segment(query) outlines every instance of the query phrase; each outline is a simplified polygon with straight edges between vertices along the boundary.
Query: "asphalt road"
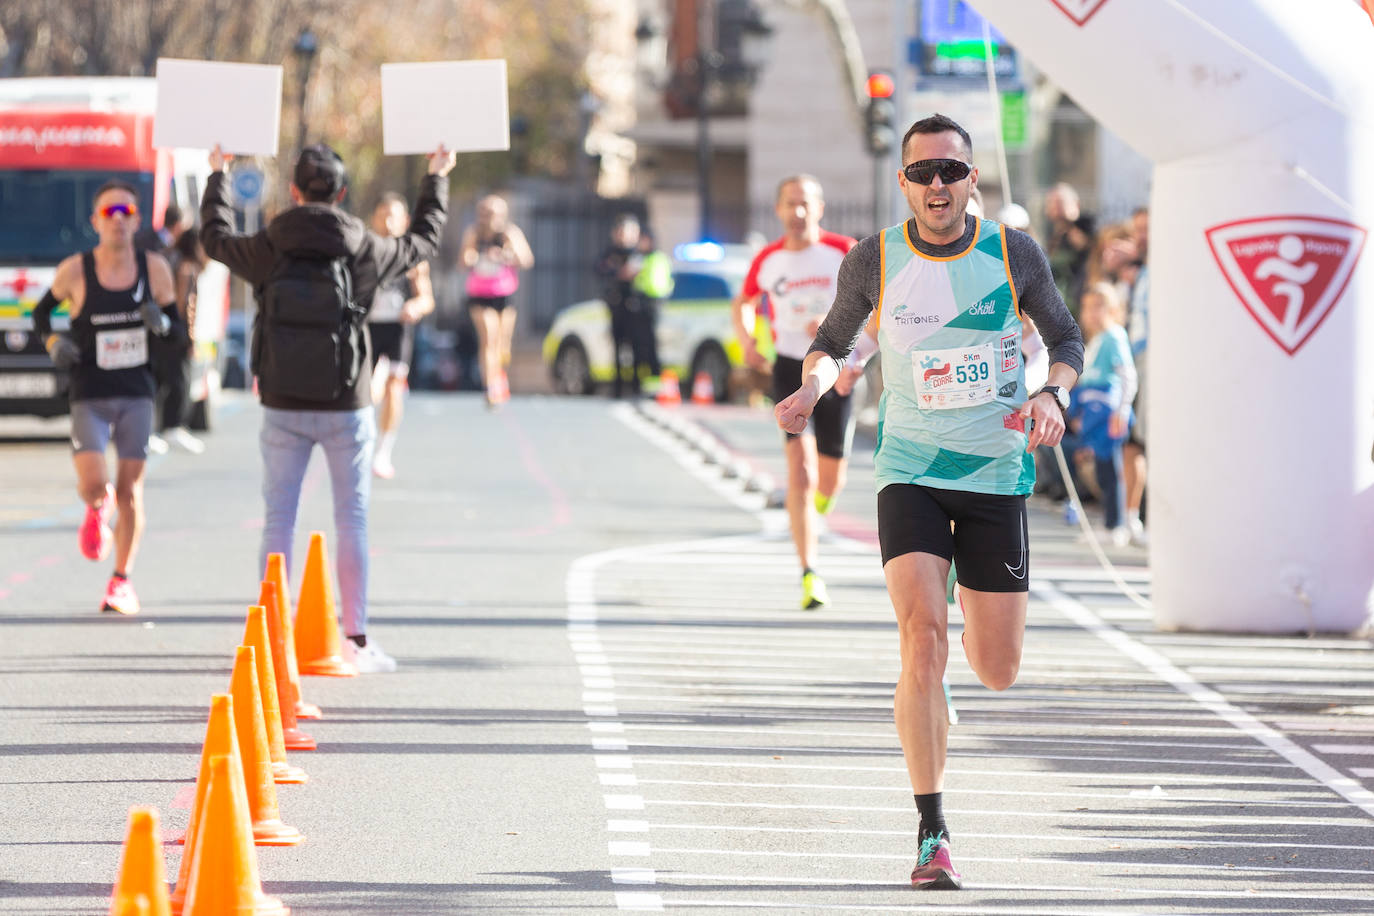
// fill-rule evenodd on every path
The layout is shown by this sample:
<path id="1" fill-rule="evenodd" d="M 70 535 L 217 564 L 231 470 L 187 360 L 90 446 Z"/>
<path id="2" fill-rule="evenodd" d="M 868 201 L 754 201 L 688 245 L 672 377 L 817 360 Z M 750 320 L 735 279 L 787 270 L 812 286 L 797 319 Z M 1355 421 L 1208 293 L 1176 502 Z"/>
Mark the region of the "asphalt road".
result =
<path id="1" fill-rule="evenodd" d="M 961 721 L 952 731 L 946 807 L 966 891 L 919 894 L 908 889 L 916 820 L 890 715 L 896 639 L 873 541 L 871 469 L 863 444 L 822 552 L 835 607 L 816 613 L 797 611 L 798 575 L 779 513 L 740 483 L 781 471 L 777 436 L 760 413 L 685 407 L 666 418 L 597 400 L 517 399 L 495 414 L 469 396 L 414 396 L 396 456 L 398 477 L 373 489 L 371 633 L 401 662 L 398 673 L 345 680 L 306 678 L 305 692 L 327 718 L 306 724 L 321 748 L 290 755 L 311 782 L 278 789 L 283 818 L 308 836 L 301 847 L 258 850 L 264 886 L 300 914 L 718 912 L 924 912 L 980 915 L 1374 913 L 1374 654 L 1367 640 L 1163 634 L 1107 580 L 1075 535 L 1043 506 L 1033 512 L 1032 600 L 1025 662 L 1017 687 L 999 695 L 980 688 L 960 655 L 954 614 L 950 671 Z M 184 827 L 210 693 L 224 691 L 245 608 L 258 594 L 258 408 L 234 401 L 202 457 L 173 453 L 150 462 L 148 531 L 134 577 L 145 611 L 131 620 L 96 614 L 109 566 L 80 558 L 64 422 L 0 421 L 0 913 L 94 913 L 107 909 L 129 805 L 156 804 L 167 832 Z M 330 529 L 327 477 L 318 458 L 307 477 L 295 578 L 308 529 Z M 1111 551 L 1128 580 L 1149 598 L 1143 552 Z M 168 870 L 174 875 L 181 847 L 167 846 Z"/>

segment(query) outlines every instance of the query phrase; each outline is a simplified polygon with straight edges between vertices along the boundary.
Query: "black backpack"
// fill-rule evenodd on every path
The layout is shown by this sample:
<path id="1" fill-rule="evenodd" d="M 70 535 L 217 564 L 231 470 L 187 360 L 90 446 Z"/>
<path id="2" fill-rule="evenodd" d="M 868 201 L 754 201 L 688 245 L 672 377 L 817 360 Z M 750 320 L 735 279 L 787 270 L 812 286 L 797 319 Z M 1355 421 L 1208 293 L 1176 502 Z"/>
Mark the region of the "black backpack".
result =
<path id="1" fill-rule="evenodd" d="M 353 302 L 351 273 L 346 259 L 289 255 L 280 257 L 269 276 L 256 293 L 260 311 L 254 320 L 251 366 L 264 393 L 319 403 L 334 402 L 354 387 L 366 355 L 362 325 L 367 312 Z"/>

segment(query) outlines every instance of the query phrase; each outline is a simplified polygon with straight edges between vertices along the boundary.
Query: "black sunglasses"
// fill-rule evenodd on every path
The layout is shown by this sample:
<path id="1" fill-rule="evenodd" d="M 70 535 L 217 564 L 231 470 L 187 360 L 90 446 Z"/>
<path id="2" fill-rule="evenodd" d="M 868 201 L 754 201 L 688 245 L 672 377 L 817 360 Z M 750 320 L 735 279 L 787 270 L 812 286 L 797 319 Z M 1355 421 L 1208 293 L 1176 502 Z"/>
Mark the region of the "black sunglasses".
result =
<path id="1" fill-rule="evenodd" d="M 930 185 L 937 173 L 944 184 L 949 184 L 963 180 L 971 173 L 971 166 L 959 160 L 953 159 L 927 159 L 913 162 L 904 167 L 903 172 L 908 180 L 921 185 Z"/>

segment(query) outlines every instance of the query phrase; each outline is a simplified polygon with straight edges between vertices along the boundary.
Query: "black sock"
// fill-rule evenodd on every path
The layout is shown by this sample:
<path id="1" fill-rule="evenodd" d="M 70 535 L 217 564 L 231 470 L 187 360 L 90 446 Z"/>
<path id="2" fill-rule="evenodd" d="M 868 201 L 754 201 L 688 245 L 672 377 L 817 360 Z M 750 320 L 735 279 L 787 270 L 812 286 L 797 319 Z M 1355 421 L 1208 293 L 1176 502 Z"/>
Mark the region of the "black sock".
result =
<path id="1" fill-rule="evenodd" d="M 804 566 L 802 573 L 803 579 L 808 575 L 814 574 L 814 570 L 808 566 Z"/>
<path id="2" fill-rule="evenodd" d="M 943 817 L 942 806 L 942 793 L 937 792 L 923 795 L 919 794 L 913 795 L 920 817 L 920 822 L 918 830 L 918 839 L 923 842 L 928 836 L 943 834 L 948 838 L 948 831 Z"/>
<path id="3" fill-rule="evenodd" d="M 367 641 L 366 635 L 362 634 L 358 635 L 351 635 L 347 637 L 350 640 L 355 643 L 358 648 L 362 648 L 366 647 Z"/>
<path id="4" fill-rule="evenodd" d="M 123 572 L 115 571 L 113 573 L 113 577 L 122 580 L 127 580 L 127 574 Z"/>

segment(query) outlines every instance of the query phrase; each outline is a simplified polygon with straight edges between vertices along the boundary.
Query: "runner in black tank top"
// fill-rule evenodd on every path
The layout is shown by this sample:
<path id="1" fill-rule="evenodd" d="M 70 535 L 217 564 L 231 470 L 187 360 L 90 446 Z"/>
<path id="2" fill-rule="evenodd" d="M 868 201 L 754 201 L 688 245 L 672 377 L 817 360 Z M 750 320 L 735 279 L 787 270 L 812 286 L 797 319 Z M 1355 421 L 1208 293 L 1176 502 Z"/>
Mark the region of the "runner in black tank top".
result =
<path id="1" fill-rule="evenodd" d="M 81 256 L 85 287 L 85 300 L 80 313 L 71 320 L 71 337 L 81 351 L 81 361 L 72 369 L 70 395 L 72 401 L 117 397 L 155 398 L 156 387 L 150 355 L 153 344 L 142 313 L 143 304 L 154 300 L 148 284 L 147 252 L 137 251 L 138 279 L 132 288 L 109 291 L 100 285 L 96 273 L 93 253 L 87 250 Z"/>
<path id="2" fill-rule="evenodd" d="M 188 338 L 177 310 L 172 272 L 162 256 L 135 250 L 132 239 L 139 225 L 137 193 L 133 187 L 116 180 L 103 185 L 94 198 L 91 223 L 101 239 L 93 250 L 67 257 L 58 266 L 51 289 L 33 309 L 33 324 L 58 368 L 70 372 L 73 459 L 78 492 L 88 508 L 78 536 L 82 554 L 97 561 L 114 552 L 114 573 L 108 583 L 101 610 L 137 614 L 140 605 L 129 578 L 143 525 L 142 485 L 153 420 L 156 386 L 152 369 L 155 348 L 187 344 Z M 71 333 L 53 334 L 49 316 L 63 300 L 71 303 Z M 113 486 L 105 456 L 112 438 L 119 458 Z"/>

